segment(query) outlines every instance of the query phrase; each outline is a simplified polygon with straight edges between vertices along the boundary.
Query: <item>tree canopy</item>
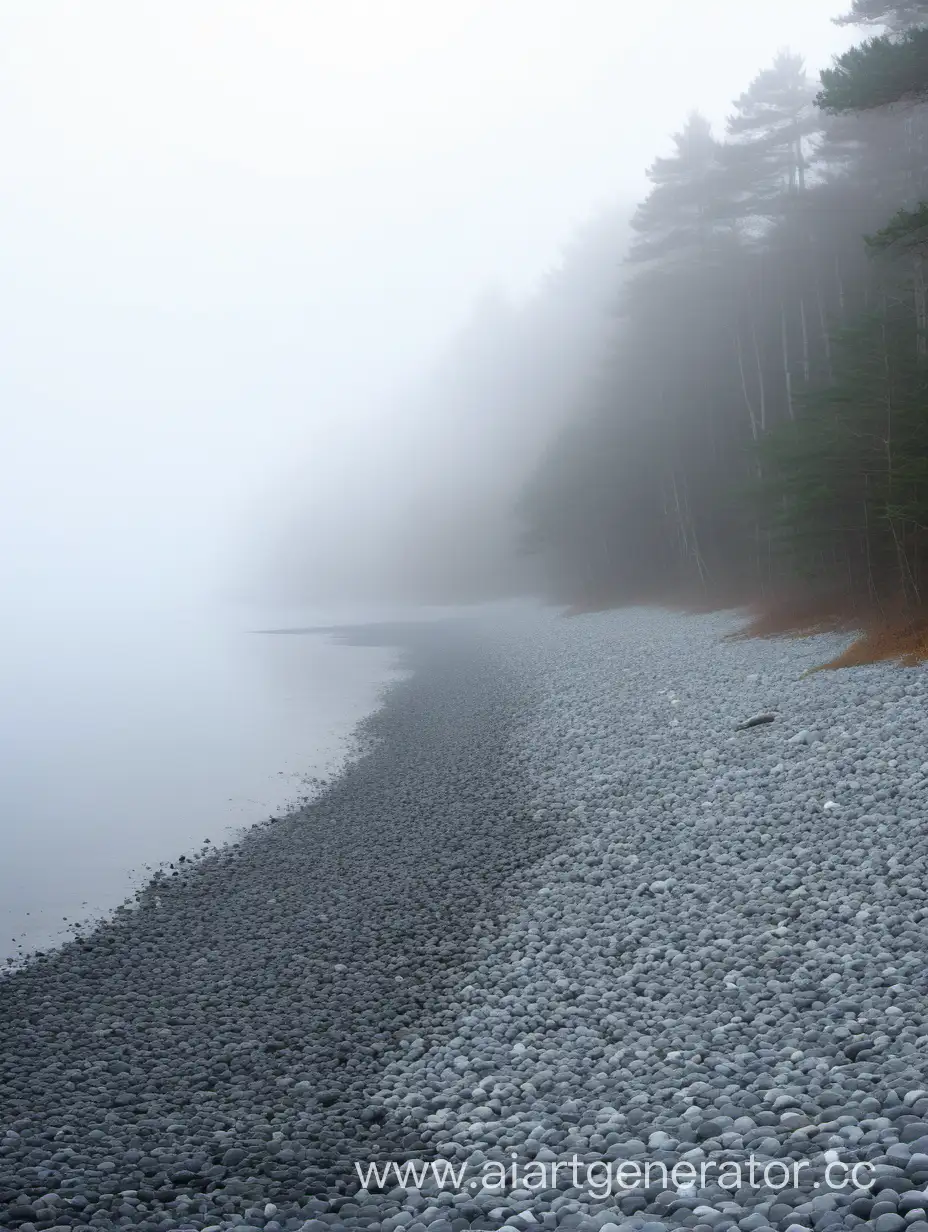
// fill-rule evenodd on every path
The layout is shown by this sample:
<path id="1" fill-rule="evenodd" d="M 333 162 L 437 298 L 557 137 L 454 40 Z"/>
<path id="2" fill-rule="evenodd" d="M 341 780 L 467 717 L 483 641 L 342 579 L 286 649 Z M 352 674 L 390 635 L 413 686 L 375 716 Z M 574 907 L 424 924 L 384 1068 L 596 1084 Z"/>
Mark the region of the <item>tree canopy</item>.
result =
<path id="1" fill-rule="evenodd" d="M 844 55 L 815 82 L 798 55 L 781 50 L 734 101 L 722 138 L 694 111 L 649 172 L 650 190 L 632 219 L 633 238 L 618 283 L 620 324 L 601 353 L 595 381 L 539 465 L 520 502 L 526 549 L 544 561 L 551 594 L 578 604 L 648 598 L 740 602 L 792 591 L 845 603 L 921 605 L 928 590 L 928 316 L 922 258 L 928 238 L 928 125 L 928 3 L 858 0 L 843 21 L 886 29 Z"/>

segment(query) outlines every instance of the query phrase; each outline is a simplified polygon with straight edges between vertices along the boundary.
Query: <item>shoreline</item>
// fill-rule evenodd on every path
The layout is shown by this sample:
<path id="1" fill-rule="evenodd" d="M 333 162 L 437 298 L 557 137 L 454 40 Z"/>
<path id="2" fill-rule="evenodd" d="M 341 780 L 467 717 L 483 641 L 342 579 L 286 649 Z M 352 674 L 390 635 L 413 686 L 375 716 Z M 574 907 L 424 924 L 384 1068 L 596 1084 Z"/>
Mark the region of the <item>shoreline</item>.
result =
<path id="1" fill-rule="evenodd" d="M 922 1090 L 928 1011 L 922 970 L 928 918 L 921 896 L 928 856 L 921 819 L 928 782 L 928 689 L 922 671 L 876 666 L 828 676 L 804 674 L 810 659 L 840 648 L 837 636 L 805 641 L 728 641 L 734 616 L 678 617 L 655 609 L 607 613 L 579 623 L 539 613 L 405 629 L 401 665 L 413 671 L 387 688 L 383 707 L 359 725 L 360 755 L 305 809 L 255 830 L 165 888 L 151 887 L 140 910 L 0 983 L 0 1079 L 8 1137 L 0 1154 L 0 1228 L 262 1228 L 269 1232 L 523 1227 L 740 1230 L 867 1226 L 875 1195 L 845 1191 L 813 1205 L 827 1151 L 878 1164 L 882 1201 L 897 1211 L 928 1181 L 928 1091 Z M 809 1172 L 781 1192 L 729 1193 L 713 1181 L 690 1194 L 652 1188 L 598 1199 L 569 1180 L 534 1194 L 513 1186 L 456 1193 L 432 1183 L 360 1189 L 354 1163 L 448 1160 L 474 1168 L 514 1154 L 520 1167 L 578 1156 L 586 1162 L 703 1159 L 809 1159 Z M 775 720 L 744 731 L 738 725 L 763 710 Z"/>
<path id="2" fill-rule="evenodd" d="M 367 748 L 304 810 L 261 826 L 176 879 L 160 879 L 142 891 L 140 908 L 14 973 L 0 985 L 0 1087 L 5 1095 L 2 1124 L 68 1124 L 67 1143 L 89 1153 L 79 1167 L 51 1168 L 48 1176 L 1 1181 L 10 1160 L 0 1162 L 0 1227 L 32 1221 L 2 1217 L 18 1196 L 14 1188 L 96 1191 L 149 1190 L 157 1210 L 188 1185 L 189 1134 L 209 1147 L 196 1175 L 196 1191 L 291 1202 L 305 1192 L 335 1193 L 351 1185 L 355 1173 L 343 1150 L 346 1137 L 385 1139 L 381 1114 L 365 1120 L 368 1079 L 415 1026 L 419 1031 L 474 954 L 473 919 L 494 917 L 510 839 L 483 815 L 491 795 L 525 830 L 525 851 L 539 844 L 538 828 L 519 818 L 514 768 L 497 768 L 516 683 L 501 681 L 460 635 L 425 628 L 411 633 L 402 656 L 414 674 L 387 687 L 384 705 L 357 728 Z M 304 1143 L 289 1180 L 235 1176 L 237 1143 L 263 1144 L 279 1120 Z M 69 1060 L 107 1058 L 99 1092 L 80 1082 L 70 1092 L 40 1077 L 66 1054 Z M 139 1121 L 165 1153 L 152 1181 L 131 1157 Z M 432 969 L 425 978 L 407 951 L 418 944 L 430 953 Z M 428 802 L 417 812 L 408 785 L 415 780 Z M 277 1085 L 283 1056 L 293 1069 L 292 1081 Z M 175 1044 L 195 1037 L 187 1066 Z M 213 1134 L 230 1133 L 226 1149 L 218 1152 Z M 143 1066 L 122 1068 L 125 1055 L 143 1059 Z"/>
<path id="3" fill-rule="evenodd" d="M 347 741 L 358 720 L 379 704 L 379 691 L 394 675 L 390 648 L 345 648 L 324 637 L 273 640 L 256 638 L 239 614 L 199 607 L 187 622 L 174 611 L 122 628 L 103 626 L 84 644 L 85 629 L 67 630 L 48 648 L 28 639 L 10 684 L 2 725 L 4 756 L 0 808 L 8 822 L 0 870 L 0 970 L 87 931 L 130 898 L 156 870 L 195 856 L 205 841 L 222 846 L 253 824 L 287 811 L 314 790 L 310 777 L 329 779 L 342 762 Z"/>
<path id="4" fill-rule="evenodd" d="M 913 668 L 928 661 L 928 614 L 924 610 L 884 609 L 827 602 L 820 599 L 795 599 L 782 602 L 696 603 L 654 601 L 653 606 L 660 611 L 698 615 L 737 616 L 743 626 L 729 635 L 733 640 L 798 639 L 836 635 L 851 639 L 842 651 L 815 669 L 828 671 L 886 663 Z M 649 601 L 617 602 L 605 600 L 601 603 L 575 604 L 565 607 L 564 616 L 572 620 L 586 616 L 650 607 Z"/>

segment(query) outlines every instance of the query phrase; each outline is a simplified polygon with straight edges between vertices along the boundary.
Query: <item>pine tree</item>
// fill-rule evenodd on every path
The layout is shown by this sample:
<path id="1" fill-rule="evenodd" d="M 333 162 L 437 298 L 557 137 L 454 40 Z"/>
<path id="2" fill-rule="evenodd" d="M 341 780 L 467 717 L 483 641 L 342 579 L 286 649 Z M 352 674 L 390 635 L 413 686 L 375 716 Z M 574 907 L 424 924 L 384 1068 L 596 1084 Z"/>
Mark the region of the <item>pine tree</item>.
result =
<path id="1" fill-rule="evenodd" d="M 898 34 L 913 28 L 928 24 L 928 0 L 853 0 L 852 8 L 849 13 L 835 19 L 836 25 L 876 25 L 884 27 L 889 33 Z"/>
<path id="2" fill-rule="evenodd" d="M 833 67 L 822 72 L 822 89 L 815 100 L 822 109 L 831 112 L 870 110 L 901 102 L 918 103 L 928 98 L 928 27 L 907 29 L 899 38 L 888 35 L 874 37 L 851 49 L 836 59 Z"/>
<path id="3" fill-rule="evenodd" d="M 683 261 L 708 257 L 718 232 L 719 148 L 707 120 L 696 111 L 689 115 L 682 130 L 673 136 L 674 154 L 656 159 L 647 173 L 653 189 L 634 215 L 631 224 L 639 236 L 632 246 L 630 260 L 637 263 L 653 261 Z"/>
<path id="4" fill-rule="evenodd" d="M 729 141 L 724 153 L 725 166 L 736 188 L 741 190 L 741 212 L 770 218 L 781 214 L 788 197 L 805 190 L 808 161 L 807 139 L 821 126 L 814 107 L 815 92 L 807 76 L 802 58 L 784 50 L 779 53 L 771 67 L 761 72 L 735 103 L 727 125 Z"/>
<path id="5" fill-rule="evenodd" d="M 813 107 L 813 87 L 798 56 L 782 51 L 734 103 L 725 142 L 716 142 L 706 121 L 695 113 L 674 139 L 673 151 L 650 168 L 651 192 L 637 211 L 617 337 L 593 395 L 537 473 L 523 508 L 536 550 L 547 556 L 553 581 L 571 601 L 706 596 L 735 603 L 800 582 L 805 591 L 879 603 L 921 604 L 928 593 L 928 294 L 921 267 L 928 229 L 928 127 L 920 110 L 831 113 Z M 887 45 L 904 48 L 920 30 L 910 24 L 915 5 L 878 5 L 869 0 L 854 6 L 860 21 L 892 18 Z"/>
<path id="6" fill-rule="evenodd" d="M 762 494 L 776 528 L 778 546 L 794 572 L 810 580 L 828 596 L 841 592 L 876 602 L 904 600 L 909 605 L 922 601 L 928 576 L 928 419 L 923 412 L 928 392 L 928 376 L 912 345 L 913 325 L 911 305 L 895 300 L 836 339 L 836 381 L 808 397 L 798 420 L 773 432 L 762 445 L 768 483 Z"/>

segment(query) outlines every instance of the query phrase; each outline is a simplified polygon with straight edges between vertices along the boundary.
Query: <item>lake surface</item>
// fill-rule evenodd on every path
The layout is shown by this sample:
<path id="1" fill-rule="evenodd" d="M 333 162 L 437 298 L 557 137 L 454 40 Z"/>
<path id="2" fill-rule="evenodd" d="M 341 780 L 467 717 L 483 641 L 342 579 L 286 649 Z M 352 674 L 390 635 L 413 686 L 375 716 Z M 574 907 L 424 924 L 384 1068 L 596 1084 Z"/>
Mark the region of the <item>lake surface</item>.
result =
<path id="1" fill-rule="evenodd" d="M 377 706 L 383 687 L 397 676 L 395 652 L 385 647 L 345 645 L 328 635 L 272 636 L 255 630 L 397 618 L 396 611 L 277 611 L 213 606 L 182 610 L 166 605 L 116 611 L 107 619 L 97 612 L 31 610 L 5 614 L 0 673 L 0 961 L 61 940 L 76 923 L 95 918 L 119 905 L 153 868 L 203 845 L 233 838 L 241 828 L 274 815 L 311 791 L 310 777 L 330 775 L 344 759 L 348 737 L 359 719 Z"/>

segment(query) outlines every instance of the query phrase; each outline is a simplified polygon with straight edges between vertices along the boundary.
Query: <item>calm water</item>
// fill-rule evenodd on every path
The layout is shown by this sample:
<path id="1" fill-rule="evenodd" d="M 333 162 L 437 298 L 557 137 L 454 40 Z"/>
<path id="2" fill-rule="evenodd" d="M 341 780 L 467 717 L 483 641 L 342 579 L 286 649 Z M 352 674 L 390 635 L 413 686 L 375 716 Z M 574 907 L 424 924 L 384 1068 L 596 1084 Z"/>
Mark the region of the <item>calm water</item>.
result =
<path id="1" fill-rule="evenodd" d="M 151 609 L 123 612 L 109 620 L 73 612 L 15 613 L 5 621 L 0 677 L 0 954 L 4 959 L 62 938 L 69 925 L 113 909 L 144 877 L 146 869 L 195 849 L 207 838 L 214 842 L 233 837 L 240 828 L 268 817 L 308 792 L 307 778 L 336 770 L 355 722 L 376 707 L 381 689 L 396 673 L 394 652 L 386 648 L 345 646 L 323 635 L 284 637 L 261 635 L 255 629 L 383 619 L 386 613 Z"/>

